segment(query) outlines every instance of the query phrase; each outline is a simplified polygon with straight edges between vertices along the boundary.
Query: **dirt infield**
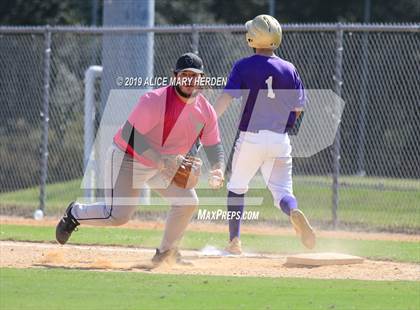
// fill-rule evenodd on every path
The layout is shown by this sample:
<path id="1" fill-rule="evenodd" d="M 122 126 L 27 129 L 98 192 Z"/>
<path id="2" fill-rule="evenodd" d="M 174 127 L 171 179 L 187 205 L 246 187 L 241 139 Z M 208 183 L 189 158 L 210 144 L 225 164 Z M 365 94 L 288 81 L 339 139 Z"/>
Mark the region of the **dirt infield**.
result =
<path id="1" fill-rule="evenodd" d="M 362 264 L 339 266 L 305 267 L 287 266 L 285 256 L 260 254 L 249 254 L 239 257 L 213 256 L 206 256 L 200 251 L 182 251 L 183 256 L 193 264 L 189 266 L 163 266 L 153 269 L 150 260 L 154 253 L 153 249 L 100 246 L 82 246 L 70 245 L 62 246 L 54 244 L 22 242 L 0 241 L 0 267 L 27 268 L 62 268 L 80 270 L 88 270 L 134 272 L 140 272 L 166 274 L 188 274 L 211 275 L 269 277 L 285 277 L 331 279 L 387 280 L 405 280 L 420 281 L 420 265 L 414 264 L 365 260 Z"/>
<path id="2" fill-rule="evenodd" d="M 183 255 L 192 262 L 193 266 L 163 266 L 153 269 L 150 262 L 155 250 L 149 249 L 128 247 L 59 245 L 55 244 L 26 242 L 0 241 L 0 267 L 29 268 L 60 268 L 108 271 L 141 272 L 172 274 L 189 274 L 266 277 L 287 277 L 333 279 L 388 280 L 420 280 L 420 265 L 416 264 L 366 260 L 360 264 L 340 266 L 305 267 L 289 266 L 285 264 L 287 257 L 283 255 L 261 254 L 253 254 L 249 253 L 241 257 L 209 256 L 199 251 L 182 251 Z M 344 231 L 318 231 L 316 235 L 320 237 L 365 240 L 383 240 L 420 242 L 420 236 L 399 234 L 350 232 Z M 244 225 L 242 229 L 243 233 L 263 235 L 294 235 L 293 229 L 256 225 L 252 226 Z M 58 218 L 46 218 L 41 221 L 22 218 L 0 216 L 0 224 L 9 224 L 39 226 L 55 226 Z M 121 227 L 131 229 L 140 229 L 163 230 L 164 222 L 139 221 L 135 220 Z M 222 232 L 227 231 L 226 225 L 222 225 L 203 223 L 190 223 L 189 231 Z"/>

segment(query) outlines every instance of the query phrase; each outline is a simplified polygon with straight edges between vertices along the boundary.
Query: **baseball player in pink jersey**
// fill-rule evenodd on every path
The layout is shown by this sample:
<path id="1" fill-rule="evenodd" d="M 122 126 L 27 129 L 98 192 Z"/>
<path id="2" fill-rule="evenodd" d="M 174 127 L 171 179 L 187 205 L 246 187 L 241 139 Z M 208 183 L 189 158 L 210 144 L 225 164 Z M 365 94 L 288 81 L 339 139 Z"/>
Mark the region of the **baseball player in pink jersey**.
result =
<path id="1" fill-rule="evenodd" d="M 247 30 L 246 37 L 249 46 L 254 49 L 255 55 L 238 60 L 234 65 L 223 93 L 218 99 L 215 107 L 218 117 L 224 112 L 234 97 L 242 97 L 243 107 L 239 127 L 239 135 L 235 143 L 232 164 L 232 173 L 227 185 L 228 193 L 228 211 L 236 212 L 242 214 L 244 207 L 244 196 L 248 189 L 249 182 L 260 169 L 267 185 L 273 196 L 275 206 L 282 210 L 290 219 L 303 244 L 308 248 L 313 248 L 315 244 L 315 234 L 303 212 L 298 209 L 298 205 L 292 189 L 292 166 L 291 147 L 288 132 L 293 128 L 303 109 L 305 101 L 304 88 L 296 68 L 290 63 L 280 58 L 273 53 L 280 46 L 282 35 L 281 27 L 276 19 L 268 15 L 260 15 L 245 24 Z M 229 220 L 230 241 L 226 250 L 233 254 L 241 254 L 240 227 L 240 218 Z"/>
<path id="2" fill-rule="evenodd" d="M 152 260 L 156 265 L 166 260 L 182 262 L 177 246 L 198 204 L 198 199 L 194 188 L 182 188 L 171 182 L 161 173 L 167 163 L 178 155 L 187 155 L 195 151 L 198 137 L 213 168 L 209 174 L 217 179 L 223 179 L 223 150 L 221 145 L 216 113 L 213 108 L 200 92 L 195 80 L 203 75 L 203 63 L 200 57 L 192 53 L 185 53 L 178 59 L 174 73 L 183 82 L 178 85 L 164 87 L 153 90 L 142 96 L 125 123 L 114 136 L 114 142 L 107 153 L 105 202 L 92 204 L 70 203 L 56 229 L 56 239 L 61 244 L 65 244 L 77 226 L 85 224 L 104 226 L 114 226 L 126 224 L 136 209 L 141 191 L 146 184 L 170 202 L 171 206 L 166 222 L 165 229 L 161 243 Z"/>

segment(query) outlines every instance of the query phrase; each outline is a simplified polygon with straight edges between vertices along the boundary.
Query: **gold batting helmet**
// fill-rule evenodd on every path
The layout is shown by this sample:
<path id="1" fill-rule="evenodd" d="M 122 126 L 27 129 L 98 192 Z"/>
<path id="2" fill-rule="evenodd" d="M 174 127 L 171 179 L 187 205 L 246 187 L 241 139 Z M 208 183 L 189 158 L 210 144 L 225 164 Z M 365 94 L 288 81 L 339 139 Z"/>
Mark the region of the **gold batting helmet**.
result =
<path id="1" fill-rule="evenodd" d="M 249 46 L 253 48 L 266 48 L 274 50 L 279 47 L 282 39 L 282 30 L 280 25 L 278 21 L 273 17 L 269 15 L 258 15 L 252 20 L 246 22 L 245 25 L 247 31 L 246 36 L 247 41 Z"/>

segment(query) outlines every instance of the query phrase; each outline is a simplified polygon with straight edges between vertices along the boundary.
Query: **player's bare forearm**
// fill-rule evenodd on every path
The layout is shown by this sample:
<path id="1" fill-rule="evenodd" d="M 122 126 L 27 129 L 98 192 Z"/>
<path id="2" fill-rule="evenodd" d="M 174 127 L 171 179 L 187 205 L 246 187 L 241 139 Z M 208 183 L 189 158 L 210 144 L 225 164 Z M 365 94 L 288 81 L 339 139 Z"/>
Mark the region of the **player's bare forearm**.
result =
<path id="1" fill-rule="evenodd" d="M 300 116 L 303 112 L 303 108 L 295 108 L 294 111 L 296 114 L 296 118 L 299 118 Z"/>
<path id="2" fill-rule="evenodd" d="M 288 123 L 287 123 L 285 132 L 286 132 L 290 135 L 297 135 L 299 131 L 304 116 L 304 112 L 302 108 L 297 108 L 299 109 L 295 109 L 290 113 Z"/>
<path id="3" fill-rule="evenodd" d="M 296 121 L 297 121 L 303 117 L 303 111 L 304 113 L 303 109 L 297 109 L 295 110 L 296 116 Z"/>
<path id="4" fill-rule="evenodd" d="M 226 110 L 232 101 L 233 97 L 227 93 L 222 93 L 218 98 L 214 106 L 214 108 L 218 117 L 220 117 Z"/>

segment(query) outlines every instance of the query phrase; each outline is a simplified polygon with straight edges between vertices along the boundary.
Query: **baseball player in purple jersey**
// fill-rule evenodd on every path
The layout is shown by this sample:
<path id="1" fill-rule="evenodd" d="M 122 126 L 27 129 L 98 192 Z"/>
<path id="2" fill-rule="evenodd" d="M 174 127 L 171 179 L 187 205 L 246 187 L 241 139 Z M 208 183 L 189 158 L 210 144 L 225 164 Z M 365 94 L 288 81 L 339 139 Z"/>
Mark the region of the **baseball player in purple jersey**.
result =
<path id="1" fill-rule="evenodd" d="M 243 213 L 244 206 L 244 197 L 248 189 L 249 183 L 259 169 L 267 185 L 273 196 L 275 205 L 290 217 L 291 222 L 305 247 L 312 249 L 315 245 L 315 234 L 303 212 L 299 210 L 297 200 L 293 194 L 292 183 L 292 167 L 291 146 L 288 131 L 294 127 L 303 110 L 305 102 L 304 88 L 302 82 L 294 65 L 280 58 L 274 54 L 274 50 L 278 48 L 281 42 L 282 34 L 281 26 L 276 19 L 268 15 L 260 15 L 245 24 L 247 30 L 246 37 L 249 46 L 254 49 L 255 55 L 238 60 L 234 65 L 223 93 L 216 102 L 215 109 L 218 116 L 222 115 L 234 98 L 242 97 L 243 106 L 239 127 L 239 134 L 235 143 L 232 161 L 232 173 L 227 185 L 228 193 L 228 211 Z M 241 219 L 229 219 L 230 242 L 226 250 L 233 254 L 241 254 L 240 227 Z"/>

